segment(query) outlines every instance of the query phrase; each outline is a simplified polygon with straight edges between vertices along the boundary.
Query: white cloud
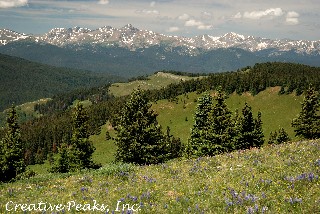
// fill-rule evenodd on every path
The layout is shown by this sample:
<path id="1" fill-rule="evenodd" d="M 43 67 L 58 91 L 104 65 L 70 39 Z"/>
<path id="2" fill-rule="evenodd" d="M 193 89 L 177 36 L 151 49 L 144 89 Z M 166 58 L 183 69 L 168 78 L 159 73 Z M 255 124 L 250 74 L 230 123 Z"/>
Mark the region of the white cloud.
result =
<path id="1" fill-rule="evenodd" d="M 180 15 L 178 18 L 180 20 L 188 20 L 190 17 L 190 15 L 189 15 L 185 13 L 185 14 Z"/>
<path id="2" fill-rule="evenodd" d="M 166 31 L 169 32 L 176 32 L 180 30 L 180 28 L 178 27 L 171 27 Z"/>
<path id="3" fill-rule="evenodd" d="M 212 18 L 212 14 L 209 12 L 204 11 L 204 12 L 201 13 L 203 17 L 208 19 Z"/>
<path id="4" fill-rule="evenodd" d="M 287 17 L 290 18 L 297 18 L 301 15 L 300 14 L 294 11 L 290 11 L 287 13 Z"/>
<path id="5" fill-rule="evenodd" d="M 240 12 L 239 12 L 233 16 L 233 18 L 238 19 L 242 18 L 242 16 Z"/>
<path id="6" fill-rule="evenodd" d="M 197 27 L 197 29 L 202 30 L 207 30 L 212 29 L 212 25 L 207 25 L 200 21 L 198 21 L 194 19 L 189 19 L 191 20 L 187 20 L 185 23 L 185 26 L 192 27 Z"/>
<path id="7" fill-rule="evenodd" d="M 136 13 L 146 14 L 147 15 L 159 15 L 160 14 L 158 10 L 150 10 L 144 9 L 142 10 L 137 10 Z"/>
<path id="8" fill-rule="evenodd" d="M 283 15 L 284 13 L 282 9 L 280 8 L 270 8 L 264 11 L 258 11 L 244 12 L 243 16 L 244 18 L 253 19 L 261 19 L 263 17 L 278 17 Z"/>
<path id="9" fill-rule="evenodd" d="M 213 28 L 213 26 L 211 25 L 199 25 L 197 28 L 200 30 L 209 30 Z"/>
<path id="10" fill-rule="evenodd" d="M 17 7 L 24 6 L 28 4 L 28 0 L 0 0 L 0 8 L 6 8 Z"/>
<path id="11" fill-rule="evenodd" d="M 98 4 L 104 5 L 109 4 L 109 0 L 99 0 Z"/>
<path id="12" fill-rule="evenodd" d="M 150 7 L 155 7 L 156 2 L 154 1 L 153 0 L 150 4 Z"/>
<path id="13" fill-rule="evenodd" d="M 299 19 L 298 19 L 300 16 L 300 14 L 294 11 L 289 11 L 286 16 L 286 23 L 290 25 L 295 25 L 299 24 Z"/>
<path id="14" fill-rule="evenodd" d="M 196 26 L 204 25 L 201 21 L 197 21 L 193 19 L 189 19 L 191 20 L 188 20 L 185 22 L 185 26 L 191 26 L 189 27 Z"/>

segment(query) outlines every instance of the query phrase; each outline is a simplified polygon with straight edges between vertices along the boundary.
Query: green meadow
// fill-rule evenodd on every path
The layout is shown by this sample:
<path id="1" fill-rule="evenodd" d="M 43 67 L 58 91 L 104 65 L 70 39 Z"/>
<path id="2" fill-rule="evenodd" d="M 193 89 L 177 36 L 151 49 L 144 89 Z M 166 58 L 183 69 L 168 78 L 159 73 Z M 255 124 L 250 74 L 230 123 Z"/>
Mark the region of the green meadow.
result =
<path id="1" fill-rule="evenodd" d="M 267 142 L 270 132 L 282 127 L 286 130 L 293 142 L 289 142 L 279 145 L 265 145 L 260 149 L 254 149 L 238 151 L 227 154 L 188 160 L 183 158 L 175 159 L 163 164 L 146 166 L 136 166 L 131 164 L 115 163 L 114 158 L 116 147 L 113 140 L 106 140 L 106 131 L 110 133 L 111 137 L 115 137 L 116 133 L 109 122 L 101 127 L 100 134 L 89 137 L 96 149 L 93 155 L 94 161 L 101 163 L 103 167 L 98 170 L 87 170 L 75 173 L 58 174 L 46 172 L 51 167 L 47 160 L 43 165 L 28 166 L 36 173 L 34 177 L 0 185 L 0 213 L 149 213 L 290 213 L 320 213 L 320 182 L 319 178 L 320 170 L 320 140 L 301 141 L 295 137 L 291 122 L 301 110 L 301 103 L 304 97 L 292 94 L 278 95 L 280 87 L 272 87 L 254 96 L 247 93 L 241 95 L 233 94 L 228 96 L 227 105 L 234 113 L 237 109 L 240 113 L 246 101 L 251 107 L 256 118 L 258 110 L 262 113 L 263 130 Z M 194 92 L 179 96 L 175 101 L 162 100 L 152 103 L 152 108 L 158 115 L 157 119 L 164 132 L 169 125 L 172 134 L 186 143 L 190 135 L 190 130 L 194 122 L 193 117 L 200 94 Z M 134 88 L 151 89 L 160 88 L 187 77 L 177 76 L 160 72 L 152 76 L 147 80 L 113 84 L 109 92 L 117 96 L 128 95 Z M 33 113 L 27 105 L 21 110 Z M 84 102 L 86 106 L 92 103 Z M 211 91 L 212 97 L 216 93 Z"/>
<path id="2" fill-rule="evenodd" d="M 192 213 L 320 213 L 320 182 L 319 178 L 320 166 L 319 152 L 320 148 L 320 140 L 313 141 L 301 141 L 273 146 L 265 146 L 260 149 L 237 151 L 227 154 L 188 160 L 173 160 L 163 164 L 146 166 L 134 166 L 130 164 L 105 164 L 102 169 L 77 173 L 61 174 L 41 174 L 26 180 L 21 180 L 13 183 L 1 184 L 0 189 L 0 213 L 43 213 L 44 209 L 49 213 Z"/>

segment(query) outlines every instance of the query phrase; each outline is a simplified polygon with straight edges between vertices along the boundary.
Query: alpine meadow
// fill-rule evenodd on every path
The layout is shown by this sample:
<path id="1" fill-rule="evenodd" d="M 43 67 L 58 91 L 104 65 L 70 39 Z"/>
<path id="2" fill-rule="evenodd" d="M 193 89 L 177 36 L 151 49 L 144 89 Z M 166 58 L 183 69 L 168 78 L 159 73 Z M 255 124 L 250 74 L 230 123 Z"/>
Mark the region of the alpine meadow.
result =
<path id="1" fill-rule="evenodd" d="M 106 26 L 93 30 L 86 28 L 55 28 L 43 35 L 26 34 L 0 28 L 0 213 L 139 213 L 143 214 L 160 213 L 246 213 L 250 214 L 297 213 L 320 213 L 320 50 L 319 41 L 272 39 L 229 33 L 219 37 L 199 36 L 191 38 L 166 35 L 136 28 L 129 24 L 121 28 Z M 299 16 L 291 11 L 287 13 L 287 21 L 295 22 Z M 99 1 L 99 5 L 112 5 L 111 1 Z M 154 7 L 160 2 L 152 1 L 149 7 Z M 206 27 L 193 20 L 199 29 Z M 30 9 L 35 4 L 30 0 Z M 252 16 L 257 13 L 244 13 Z"/>

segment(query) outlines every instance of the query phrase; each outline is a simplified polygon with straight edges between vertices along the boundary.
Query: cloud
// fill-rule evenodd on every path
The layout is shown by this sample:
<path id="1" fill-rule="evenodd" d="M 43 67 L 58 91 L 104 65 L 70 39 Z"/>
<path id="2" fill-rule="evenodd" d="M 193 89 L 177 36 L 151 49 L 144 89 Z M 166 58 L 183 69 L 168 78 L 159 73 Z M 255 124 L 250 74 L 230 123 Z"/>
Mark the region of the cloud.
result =
<path id="1" fill-rule="evenodd" d="M 28 0 L 0 0 L 0 8 L 4 8 L 19 7 L 24 6 L 28 4 Z"/>
<path id="2" fill-rule="evenodd" d="M 150 4 L 150 7 L 155 7 L 156 2 L 154 1 L 153 0 Z"/>
<path id="3" fill-rule="evenodd" d="M 187 20 L 185 23 L 185 26 L 192 27 L 197 27 L 197 29 L 202 30 L 207 30 L 212 29 L 212 25 L 207 25 L 200 21 L 197 21 L 193 19 L 189 19 L 191 20 Z"/>
<path id="4" fill-rule="evenodd" d="M 185 13 L 185 14 L 180 15 L 178 18 L 180 20 L 188 20 L 190 17 L 190 15 L 189 15 Z"/>
<path id="5" fill-rule="evenodd" d="M 299 20 L 300 14 L 294 11 L 289 11 L 286 16 L 286 23 L 290 25 L 295 25 L 299 24 Z"/>
<path id="6" fill-rule="evenodd" d="M 209 30 L 213 28 L 213 26 L 211 25 L 199 25 L 197 28 L 200 30 Z"/>
<path id="7" fill-rule="evenodd" d="M 187 20 L 185 23 L 185 26 L 189 26 L 190 27 L 203 25 L 204 24 L 200 21 L 197 21 L 193 19 L 189 19 L 191 20 Z"/>
<path id="8" fill-rule="evenodd" d="M 233 18 L 238 19 L 242 18 L 242 16 L 240 12 L 239 12 L 233 16 Z"/>
<path id="9" fill-rule="evenodd" d="M 180 28 L 178 27 L 171 27 L 166 31 L 169 32 L 176 32 L 180 30 Z"/>
<path id="10" fill-rule="evenodd" d="M 270 8 L 264 11 L 258 11 L 244 12 L 243 16 L 244 18 L 253 19 L 260 19 L 264 17 L 278 17 L 283 15 L 284 13 L 282 9 L 280 8 Z"/>
<path id="11" fill-rule="evenodd" d="M 157 10 L 150 10 L 144 9 L 142 10 L 137 10 L 136 13 L 144 14 L 149 15 L 158 15 L 161 13 Z"/>
<path id="12" fill-rule="evenodd" d="M 201 13 L 203 18 L 206 19 L 211 19 L 212 18 L 212 14 L 209 12 L 207 12 L 205 11 Z"/>
<path id="13" fill-rule="evenodd" d="M 99 0 L 98 4 L 104 5 L 109 4 L 109 0 Z"/>

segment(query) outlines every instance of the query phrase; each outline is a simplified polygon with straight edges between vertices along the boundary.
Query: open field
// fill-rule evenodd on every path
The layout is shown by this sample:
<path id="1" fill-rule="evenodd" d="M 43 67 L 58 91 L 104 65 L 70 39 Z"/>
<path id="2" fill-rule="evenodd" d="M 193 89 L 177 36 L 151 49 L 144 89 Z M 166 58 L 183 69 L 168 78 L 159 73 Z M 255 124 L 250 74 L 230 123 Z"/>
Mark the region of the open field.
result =
<path id="1" fill-rule="evenodd" d="M 172 83 L 177 83 L 181 81 L 184 81 L 192 79 L 200 78 L 202 77 L 192 77 L 175 75 L 170 73 L 159 72 L 155 74 L 150 76 L 149 75 L 147 80 L 138 80 L 127 83 L 114 83 L 109 89 L 109 93 L 114 95 L 115 96 L 120 96 L 129 95 L 133 90 L 138 88 L 139 87 L 144 90 L 160 89 Z"/>
<path id="2" fill-rule="evenodd" d="M 320 213 L 320 182 L 319 178 L 320 170 L 320 161 L 319 156 L 320 140 L 280 144 L 276 146 L 266 146 L 260 149 L 254 149 L 210 157 L 206 157 L 190 160 L 173 160 L 164 164 L 145 166 L 135 166 L 128 164 L 109 164 L 98 170 L 67 174 L 42 174 L 29 179 L 1 185 L 0 192 L 0 213 L 6 213 L 6 209 L 13 211 L 16 207 L 18 213 L 22 213 L 22 209 L 27 211 L 23 213 L 38 213 L 45 208 L 50 213 L 93 213 L 123 213 L 121 209 L 132 211 L 127 213 L 278 213 Z"/>

